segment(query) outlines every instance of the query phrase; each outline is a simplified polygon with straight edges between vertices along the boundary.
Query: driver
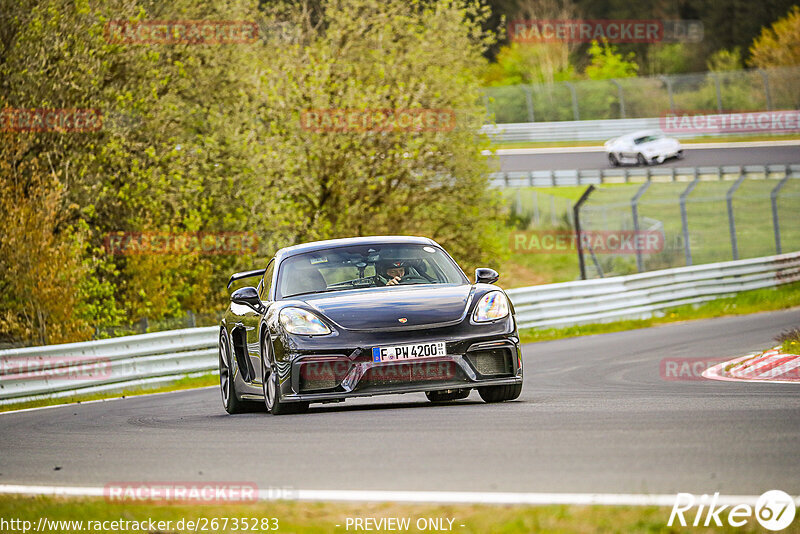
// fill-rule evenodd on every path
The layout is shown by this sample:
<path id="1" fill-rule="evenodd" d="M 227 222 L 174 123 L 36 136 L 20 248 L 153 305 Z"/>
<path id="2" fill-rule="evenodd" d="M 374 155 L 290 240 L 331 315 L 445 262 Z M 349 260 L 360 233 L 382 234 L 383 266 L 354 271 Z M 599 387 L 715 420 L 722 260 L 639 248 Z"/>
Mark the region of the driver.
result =
<path id="1" fill-rule="evenodd" d="M 383 261 L 378 264 L 377 269 L 378 276 L 377 279 L 381 284 L 384 280 L 387 280 L 384 285 L 388 286 L 401 284 L 403 278 L 406 274 L 406 262 L 397 260 L 391 261 Z"/>

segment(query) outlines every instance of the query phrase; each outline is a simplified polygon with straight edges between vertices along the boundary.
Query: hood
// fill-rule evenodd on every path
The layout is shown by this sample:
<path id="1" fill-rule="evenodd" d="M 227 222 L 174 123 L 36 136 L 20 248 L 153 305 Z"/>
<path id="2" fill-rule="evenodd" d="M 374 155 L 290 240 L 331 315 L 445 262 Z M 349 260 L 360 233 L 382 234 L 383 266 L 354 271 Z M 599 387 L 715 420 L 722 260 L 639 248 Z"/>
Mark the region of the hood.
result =
<path id="1" fill-rule="evenodd" d="M 457 285 L 441 285 L 399 286 L 353 290 L 304 296 L 304 302 L 344 328 L 355 330 L 395 329 L 456 322 L 464 317 L 473 286 L 467 284 Z M 407 318 L 405 323 L 400 323 L 399 318 Z"/>

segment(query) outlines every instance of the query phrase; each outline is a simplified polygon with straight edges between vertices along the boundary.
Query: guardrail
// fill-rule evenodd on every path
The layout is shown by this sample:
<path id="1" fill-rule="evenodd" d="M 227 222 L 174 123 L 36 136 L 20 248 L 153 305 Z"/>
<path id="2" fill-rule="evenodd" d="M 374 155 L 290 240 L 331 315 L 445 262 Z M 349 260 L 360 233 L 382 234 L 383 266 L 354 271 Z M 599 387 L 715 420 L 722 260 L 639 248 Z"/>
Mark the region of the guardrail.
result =
<path id="1" fill-rule="evenodd" d="M 44 396 L 57 397 L 112 391 L 120 391 L 131 387 L 169 382 L 183 375 L 205 374 L 218 368 L 217 347 L 218 326 L 168 331 L 85 342 L 6 350 L 0 351 L 0 404 L 30 400 Z"/>
<path id="2" fill-rule="evenodd" d="M 0 405 L 47 397 L 54 398 L 105 391 L 117 391 L 134 386 L 172 381 L 186 375 L 206 374 L 217 369 L 217 346 L 218 326 L 162 332 L 87 342 L 0 351 Z M 537 286 L 506 290 L 515 307 L 519 327 L 552 327 L 599 322 L 628 318 L 644 318 L 668 307 L 702 302 L 748 290 L 775 286 L 800 280 L 800 251 L 789 254 L 657 271 L 611 278 Z"/>
<path id="3" fill-rule="evenodd" d="M 605 141 L 637 130 L 665 130 L 665 118 L 653 117 L 655 118 L 634 118 L 515 123 L 487 124 L 481 128 L 481 132 L 487 135 L 495 142 L 512 142 L 516 141 L 539 142 L 574 141 Z M 672 137 L 680 139 L 692 139 L 712 135 L 720 137 L 739 136 L 746 134 L 755 134 L 768 135 L 772 133 L 782 134 L 793 133 L 800 134 L 800 125 L 773 132 L 768 129 L 744 131 L 740 130 L 716 131 L 711 132 L 707 129 L 698 128 L 694 131 L 690 130 L 667 133 Z M 712 118 L 716 124 L 745 124 L 747 116 L 759 112 L 748 112 L 750 113 L 701 115 L 705 118 Z"/>
<path id="4" fill-rule="evenodd" d="M 601 169 L 567 170 L 515 171 L 498 172 L 490 174 L 490 187 L 548 187 L 629 183 L 658 182 L 690 182 L 697 178 L 704 181 L 735 180 L 743 176 L 750 179 L 767 179 L 800 178 L 800 163 L 789 165 L 765 165 L 682 167 L 624 167 Z"/>
<path id="5" fill-rule="evenodd" d="M 679 268 L 601 279 L 553 284 L 506 290 L 514 305 L 518 324 L 521 328 L 536 327 L 552 327 L 603 322 L 621 319 L 649 318 L 657 311 L 676 306 L 700 303 L 749 290 L 771 287 L 800 280 L 800 251 L 788 254 Z"/>

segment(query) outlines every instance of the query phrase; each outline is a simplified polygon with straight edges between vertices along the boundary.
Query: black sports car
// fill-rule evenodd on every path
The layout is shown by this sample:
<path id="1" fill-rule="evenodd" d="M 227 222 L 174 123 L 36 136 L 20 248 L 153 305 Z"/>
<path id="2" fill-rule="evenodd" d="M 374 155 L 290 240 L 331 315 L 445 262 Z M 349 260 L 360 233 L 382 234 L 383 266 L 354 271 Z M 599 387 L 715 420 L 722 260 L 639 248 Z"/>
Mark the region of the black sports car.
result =
<path id="1" fill-rule="evenodd" d="M 280 249 L 264 269 L 233 274 L 227 286 L 240 279 L 259 277 L 258 287 L 243 287 L 232 293 L 230 307 L 222 320 L 219 341 L 220 382 L 224 409 L 233 415 L 265 402 L 267 410 L 275 415 L 305 411 L 311 402 L 337 402 L 351 397 L 416 392 L 423 392 L 434 402 L 466 398 L 473 387 L 487 403 L 511 400 L 520 396 L 523 380 L 521 355 L 513 308 L 504 291 L 493 284 L 500 276 L 489 268 L 476 269 L 476 283 L 472 285 L 454 260 L 432 239 L 397 236 L 341 239 L 309 243 Z"/>

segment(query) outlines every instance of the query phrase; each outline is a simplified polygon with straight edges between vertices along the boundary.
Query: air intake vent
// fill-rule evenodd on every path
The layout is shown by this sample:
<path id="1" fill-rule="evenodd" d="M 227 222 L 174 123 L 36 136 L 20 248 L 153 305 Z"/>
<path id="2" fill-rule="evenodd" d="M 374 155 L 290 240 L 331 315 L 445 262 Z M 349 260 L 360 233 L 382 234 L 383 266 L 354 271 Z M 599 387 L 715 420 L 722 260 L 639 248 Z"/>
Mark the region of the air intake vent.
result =
<path id="1" fill-rule="evenodd" d="M 497 348 L 499 349 L 481 350 L 467 353 L 466 358 L 479 375 L 486 376 L 510 375 L 513 373 L 511 355 L 510 349 L 504 348 Z"/>
<path id="2" fill-rule="evenodd" d="M 333 389 L 337 387 L 348 373 L 351 364 L 345 360 L 329 361 L 314 361 L 301 364 L 300 369 L 300 379 L 299 384 L 301 392 Z"/>

